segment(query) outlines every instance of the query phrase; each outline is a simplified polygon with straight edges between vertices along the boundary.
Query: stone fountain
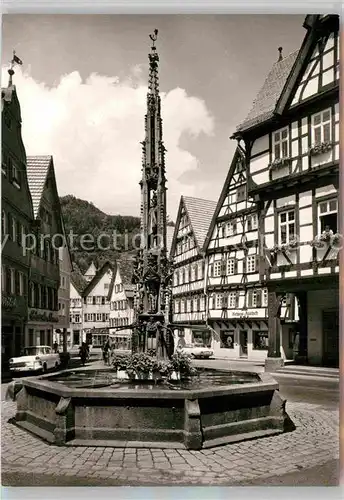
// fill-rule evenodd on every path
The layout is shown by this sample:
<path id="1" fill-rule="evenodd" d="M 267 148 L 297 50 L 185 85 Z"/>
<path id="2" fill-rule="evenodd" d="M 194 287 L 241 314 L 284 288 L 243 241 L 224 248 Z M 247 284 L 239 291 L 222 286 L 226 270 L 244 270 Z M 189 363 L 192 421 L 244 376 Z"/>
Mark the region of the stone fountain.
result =
<path id="1" fill-rule="evenodd" d="M 192 379 L 177 381 L 166 380 L 157 384 L 151 381 L 129 380 L 119 380 L 115 371 L 105 367 L 101 370 L 65 370 L 56 374 L 30 378 L 22 380 L 22 388 L 17 396 L 17 412 L 14 420 L 17 425 L 56 445 L 66 445 L 178 448 L 197 449 L 284 432 L 288 417 L 285 411 L 285 401 L 280 398 L 277 382 L 268 374 L 243 373 L 213 370 L 202 370 Z M 166 239 L 166 198 L 165 149 L 162 139 L 161 105 L 159 91 L 158 64 L 159 58 L 155 45 L 158 33 L 156 29 L 151 36 L 152 46 L 149 56 L 149 90 L 147 96 L 147 113 L 145 117 L 145 139 L 142 143 L 143 152 L 141 190 L 141 246 L 136 259 L 133 281 L 136 285 L 135 320 L 132 326 L 132 353 L 146 353 L 149 349 L 149 339 L 155 338 L 156 356 L 157 360 L 168 360 L 174 353 L 173 333 L 169 326 L 170 290 L 173 265 L 167 256 Z"/>

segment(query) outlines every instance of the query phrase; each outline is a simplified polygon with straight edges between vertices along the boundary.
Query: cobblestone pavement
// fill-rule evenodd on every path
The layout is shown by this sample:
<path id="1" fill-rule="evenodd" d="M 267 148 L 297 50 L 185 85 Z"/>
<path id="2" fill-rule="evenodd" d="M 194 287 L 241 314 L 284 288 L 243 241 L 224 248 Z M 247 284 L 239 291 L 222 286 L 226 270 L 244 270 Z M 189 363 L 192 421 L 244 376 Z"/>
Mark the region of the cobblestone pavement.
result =
<path id="1" fill-rule="evenodd" d="M 8 422 L 15 412 L 15 402 L 2 402 L 1 424 L 2 472 L 20 472 L 58 476 L 81 477 L 94 478 L 99 482 L 99 478 L 117 480 L 123 484 L 160 485 L 204 485 L 221 486 L 247 482 L 260 478 L 285 474 L 323 464 L 330 460 L 339 458 L 339 411 L 322 409 L 318 406 L 301 403 L 287 403 L 287 411 L 297 427 L 295 431 L 285 434 L 198 451 L 159 449 L 131 449 L 103 447 L 58 447 L 47 444 L 34 436 Z"/>

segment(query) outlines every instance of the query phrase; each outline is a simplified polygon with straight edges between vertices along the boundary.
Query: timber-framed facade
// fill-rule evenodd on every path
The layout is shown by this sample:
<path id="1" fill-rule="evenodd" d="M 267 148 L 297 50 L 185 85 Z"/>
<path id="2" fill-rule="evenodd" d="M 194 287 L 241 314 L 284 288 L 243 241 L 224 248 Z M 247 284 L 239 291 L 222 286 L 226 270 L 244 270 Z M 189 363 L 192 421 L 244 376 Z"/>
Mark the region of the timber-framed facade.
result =
<path id="1" fill-rule="evenodd" d="M 203 247 L 208 228 L 216 206 L 216 202 L 192 197 L 182 196 L 180 202 L 175 229 L 172 241 L 170 255 L 174 263 L 174 270 L 172 288 L 172 319 L 175 341 L 175 346 L 193 343 L 201 343 L 210 346 L 212 335 L 207 325 L 207 299 L 205 291 L 205 261 Z"/>
<path id="2" fill-rule="evenodd" d="M 298 359 L 315 365 L 339 366 L 339 251 L 342 241 L 338 225 L 339 153 L 339 17 L 335 15 L 307 15 L 304 24 L 307 32 L 300 50 L 275 63 L 247 118 L 238 128 L 233 136 L 242 146 L 248 173 L 248 197 L 256 203 L 258 211 L 259 249 L 259 282 L 268 290 L 268 354 L 267 363 L 272 367 L 281 366 L 281 306 L 283 298 L 289 293 L 295 294 L 298 300 L 299 322 L 294 348 Z"/>
<path id="3" fill-rule="evenodd" d="M 260 283 L 259 268 L 260 264 L 258 220 L 258 208 L 256 203 L 247 196 L 247 168 L 243 151 L 239 145 L 236 150 L 203 247 L 206 255 L 206 272 L 205 287 L 208 299 L 208 324 L 213 330 L 212 346 L 215 356 L 226 358 L 246 358 L 254 360 L 261 360 L 266 358 L 268 350 L 268 289 Z M 288 295 L 282 307 L 283 339 L 283 357 L 288 358 L 292 357 L 295 320 L 294 295 Z"/>

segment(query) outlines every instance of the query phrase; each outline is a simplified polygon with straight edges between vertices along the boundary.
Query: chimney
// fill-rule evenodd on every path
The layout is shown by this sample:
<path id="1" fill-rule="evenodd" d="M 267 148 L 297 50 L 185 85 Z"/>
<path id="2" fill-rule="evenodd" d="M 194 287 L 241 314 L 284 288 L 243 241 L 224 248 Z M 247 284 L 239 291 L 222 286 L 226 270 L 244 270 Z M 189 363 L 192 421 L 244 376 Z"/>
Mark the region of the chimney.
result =
<path id="1" fill-rule="evenodd" d="M 279 54 L 278 62 L 282 61 L 283 57 L 282 53 L 283 49 L 284 48 L 280 47 L 278 48 Z"/>

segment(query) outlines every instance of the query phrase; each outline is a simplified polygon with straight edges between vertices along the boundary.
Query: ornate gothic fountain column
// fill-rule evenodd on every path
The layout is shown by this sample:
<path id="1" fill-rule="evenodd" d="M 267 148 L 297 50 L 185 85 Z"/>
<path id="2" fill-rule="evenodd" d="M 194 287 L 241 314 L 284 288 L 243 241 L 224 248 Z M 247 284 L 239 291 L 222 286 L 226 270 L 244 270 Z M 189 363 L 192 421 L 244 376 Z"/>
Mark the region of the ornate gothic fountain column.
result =
<path id="1" fill-rule="evenodd" d="M 166 304 L 166 299 L 172 276 L 170 263 L 167 257 L 166 238 L 166 198 L 165 149 L 162 138 L 161 99 L 159 93 L 159 84 L 158 67 L 159 57 L 155 45 L 157 39 L 158 29 L 150 37 L 152 41 L 151 51 L 149 55 L 149 78 L 147 100 L 147 112 L 145 118 L 145 139 L 142 143 L 142 178 L 140 182 L 141 192 L 141 246 L 135 262 L 134 282 L 137 286 L 135 309 L 135 327 L 133 333 L 133 351 L 146 351 L 148 346 L 147 342 L 148 336 L 156 338 L 157 355 L 164 358 L 168 357 L 171 347 L 172 337 L 167 327 L 169 319 Z"/>

